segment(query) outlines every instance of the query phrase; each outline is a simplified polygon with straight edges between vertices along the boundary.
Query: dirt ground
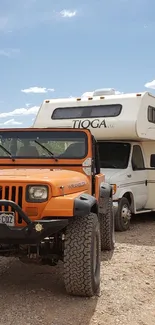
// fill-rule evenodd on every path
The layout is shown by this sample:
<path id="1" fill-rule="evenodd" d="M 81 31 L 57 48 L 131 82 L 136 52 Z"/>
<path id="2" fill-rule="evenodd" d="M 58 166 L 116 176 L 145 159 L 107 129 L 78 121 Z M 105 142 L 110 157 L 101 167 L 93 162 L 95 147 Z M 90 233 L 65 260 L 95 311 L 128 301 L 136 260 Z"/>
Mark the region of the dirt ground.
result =
<path id="1" fill-rule="evenodd" d="M 14 259 L 6 259 L 2 258 L 0 261 L 0 274 L 1 278 L 0 283 L 0 325 L 37 325 L 41 324 L 50 325 L 108 325 L 120 324 L 125 325 L 155 325 L 155 216 L 140 216 L 132 222 L 131 231 L 116 234 L 116 248 L 113 255 L 107 254 L 102 254 L 102 271 L 101 296 L 89 299 L 70 297 L 66 295 L 63 283 L 62 272 L 62 266 L 52 268 L 39 266 L 25 265 Z"/>

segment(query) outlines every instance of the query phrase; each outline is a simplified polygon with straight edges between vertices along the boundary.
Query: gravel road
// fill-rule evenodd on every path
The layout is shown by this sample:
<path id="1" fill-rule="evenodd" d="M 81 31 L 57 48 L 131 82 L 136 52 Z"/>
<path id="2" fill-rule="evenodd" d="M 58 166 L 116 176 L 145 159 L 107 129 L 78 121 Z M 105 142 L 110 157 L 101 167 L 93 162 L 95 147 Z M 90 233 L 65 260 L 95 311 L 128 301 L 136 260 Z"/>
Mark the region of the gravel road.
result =
<path id="1" fill-rule="evenodd" d="M 101 296 L 89 299 L 70 297 L 66 295 L 63 283 L 61 264 L 55 268 L 39 266 L 25 265 L 17 260 L 4 258 L 0 259 L 0 273 L 1 277 L 0 286 L 0 325 L 37 325 L 41 324 L 50 325 L 108 325 L 115 325 L 119 324 L 126 325 L 154 325 L 155 323 L 155 256 L 155 216 L 150 216 L 146 217 L 140 216 L 133 221 L 130 231 L 116 234 L 116 248 L 114 254 L 102 254 L 102 271 Z"/>

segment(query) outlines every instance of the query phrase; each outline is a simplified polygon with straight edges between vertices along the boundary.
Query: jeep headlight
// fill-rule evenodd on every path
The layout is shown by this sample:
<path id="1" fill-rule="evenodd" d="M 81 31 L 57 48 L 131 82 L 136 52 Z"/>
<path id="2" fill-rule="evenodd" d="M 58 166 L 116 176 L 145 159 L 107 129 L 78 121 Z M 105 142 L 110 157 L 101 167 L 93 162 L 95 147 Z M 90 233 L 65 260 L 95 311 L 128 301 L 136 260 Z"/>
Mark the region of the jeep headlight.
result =
<path id="1" fill-rule="evenodd" d="M 43 202 L 47 200 L 48 196 L 48 187 L 44 185 L 45 186 L 41 185 L 30 185 L 27 187 L 27 191 L 26 195 L 27 201 L 32 202 Z"/>

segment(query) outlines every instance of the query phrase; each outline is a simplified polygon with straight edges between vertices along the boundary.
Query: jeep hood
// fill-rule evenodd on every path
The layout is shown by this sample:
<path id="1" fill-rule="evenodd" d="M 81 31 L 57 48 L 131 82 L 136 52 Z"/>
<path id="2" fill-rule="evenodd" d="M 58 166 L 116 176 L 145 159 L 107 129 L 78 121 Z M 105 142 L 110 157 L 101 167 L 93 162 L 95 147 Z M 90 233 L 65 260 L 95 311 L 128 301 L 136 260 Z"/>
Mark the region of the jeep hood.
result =
<path id="1" fill-rule="evenodd" d="M 63 194 L 67 194 L 84 191 L 88 190 L 89 186 L 89 180 L 86 175 L 82 173 L 74 171 L 68 170 L 61 170 L 57 169 L 53 170 L 47 169 L 4 169 L 0 171 L 0 184 L 5 184 L 13 186 L 17 184 L 21 186 L 29 184 L 46 184 L 50 186 L 52 191 L 52 196 L 58 196 Z M 63 192 L 61 191 L 63 186 Z"/>

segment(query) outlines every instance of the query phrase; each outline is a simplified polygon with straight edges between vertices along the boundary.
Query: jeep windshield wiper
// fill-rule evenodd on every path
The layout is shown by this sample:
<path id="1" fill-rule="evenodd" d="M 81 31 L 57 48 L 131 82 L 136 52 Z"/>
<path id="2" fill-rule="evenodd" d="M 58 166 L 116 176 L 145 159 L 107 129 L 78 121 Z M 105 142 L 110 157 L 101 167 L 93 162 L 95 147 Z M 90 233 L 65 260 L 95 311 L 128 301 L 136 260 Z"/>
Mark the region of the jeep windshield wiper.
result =
<path id="1" fill-rule="evenodd" d="M 53 152 L 52 152 L 46 147 L 42 144 L 36 140 L 33 141 L 36 143 L 41 147 L 48 152 L 48 155 L 49 153 L 51 158 L 52 156 L 52 158 L 56 160 L 54 161 L 58 161 L 58 158 L 56 157 L 55 156 Z"/>
<path id="2" fill-rule="evenodd" d="M 0 148 L 5 152 L 9 155 L 8 156 L 13 160 L 11 161 L 15 161 L 15 160 L 14 156 L 13 158 L 11 152 L 7 150 L 4 146 L 0 144 Z"/>

